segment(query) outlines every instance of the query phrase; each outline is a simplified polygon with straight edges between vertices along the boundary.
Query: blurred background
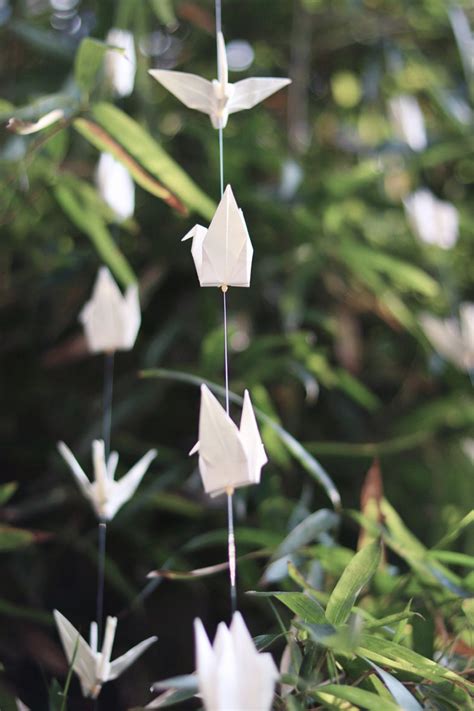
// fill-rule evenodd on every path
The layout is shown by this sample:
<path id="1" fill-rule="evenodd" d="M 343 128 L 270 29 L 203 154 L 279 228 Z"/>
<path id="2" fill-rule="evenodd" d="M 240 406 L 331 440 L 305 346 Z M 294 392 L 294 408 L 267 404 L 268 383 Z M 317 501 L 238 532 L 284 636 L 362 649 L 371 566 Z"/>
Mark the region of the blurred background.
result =
<path id="1" fill-rule="evenodd" d="M 226 502 L 204 496 L 195 458 L 186 456 L 197 438 L 200 378 L 223 384 L 223 342 L 221 300 L 215 289 L 199 289 L 188 243 L 179 242 L 195 223 L 208 224 L 219 196 L 217 134 L 205 115 L 188 110 L 147 74 L 148 68 L 167 68 L 215 77 L 214 5 L 208 0 L 0 0 L 0 377 L 1 381 L 0 450 L 2 483 L 15 482 L 1 508 L 0 651 L 4 683 L 35 711 L 47 709 L 50 678 L 64 679 L 67 667 L 50 614 L 57 607 L 83 632 L 95 613 L 97 555 L 95 518 L 55 448 L 63 439 L 90 473 L 91 440 L 101 434 L 103 358 L 89 355 L 78 319 L 101 264 L 108 264 L 122 288 L 137 276 L 144 319 L 134 350 L 116 356 L 112 445 L 119 453 L 122 474 L 152 446 L 160 451 L 137 493 L 109 525 L 105 612 L 119 616 L 116 653 L 155 633 L 160 641 L 117 682 L 104 688 L 99 708 L 116 710 L 147 703 L 152 681 L 193 671 L 192 619 L 199 615 L 211 629 L 229 614 L 226 572 L 190 581 L 145 578 L 152 569 L 188 571 L 226 561 Z M 362 483 L 375 458 L 379 461 L 385 494 L 412 531 L 428 546 L 473 505 L 474 403 L 470 374 L 474 369 L 473 202 L 473 4 L 428 0 L 222 0 L 231 82 L 249 76 L 290 76 L 293 84 L 254 109 L 231 117 L 225 132 L 225 176 L 243 210 L 255 250 L 251 288 L 228 291 L 231 390 L 240 395 L 248 387 L 254 403 L 305 446 L 302 463 L 269 425 L 261 426 L 269 460 L 260 486 L 240 491 L 235 499 L 239 554 L 271 548 L 308 513 L 333 505 L 338 490 L 344 509 L 358 508 Z M 270 610 L 243 592 L 264 584 L 265 556 L 244 560 L 239 567 L 241 605 L 255 634 L 264 634 L 274 622 Z M 78 60 L 78 48 L 87 36 L 126 50 Z M 351 548 L 358 541 L 355 524 L 343 517 L 338 540 Z M 325 489 L 309 470 L 317 459 L 335 485 Z M 69 708 L 91 710 L 73 679 Z M 109 152 L 122 160 L 97 171 L 101 152 Z M 461 549 L 473 553 L 473 538 L 465 534 Z"/>

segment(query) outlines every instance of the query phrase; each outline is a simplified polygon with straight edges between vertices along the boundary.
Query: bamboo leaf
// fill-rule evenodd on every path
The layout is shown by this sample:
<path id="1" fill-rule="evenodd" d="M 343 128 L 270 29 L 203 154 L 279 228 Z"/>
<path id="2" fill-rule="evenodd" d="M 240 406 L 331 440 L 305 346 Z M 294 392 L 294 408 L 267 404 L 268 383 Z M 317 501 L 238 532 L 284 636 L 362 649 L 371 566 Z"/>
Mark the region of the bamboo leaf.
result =
<path id="1" fill-rule="evenodd" d="M 104 263 L 106 263 L 124 287 L 136 282 L 136 278 L 128 262 L 115 243 L 106 226 L 104 221 L 95 210 L 91 209 L 78 193 L 73 191 L 72 186 L 61 183 L 54 187 L 55 197 L 65 213 L 81 232 L 85 233 L 90 239 Z"/>
<path id="2" fill-rule="evenodd" d="M 102 101 L 93 107 L 91 113 L 92 121 L 84 123 L 84 119 L 75 123 L 75 127 L 91 142 L 102 150 L 105 143 L 118 160 L 124 161 L 126 153 L 145 171 L 162 183 L 170 193 L 175 196 L 176 206 L 183 204 L 189 209 L 197 212 L 208 220 L 212 219 L 216 205 L 194 182 L 180 166 L 174 161 L 143 127 L 115 106 Z M 148 183 L 142 185 L 147 189 Z M 139 183 L 138 177 L 134 176 Z"/>
<path id="3" fill-rule="evenodd" d="M 0 486 L 0 505 L 6 504 L 14 494 L 18 486 L 16 482 L 8 482 Z"/>
<path id="4" fill-rule="evenodd" d="M 401 711 L 400 707 L 396 703 L 392 702 L 385 698 L 383 699 L 377 694 L 359 688 L 346 685 L 332 684 L 328 684 L 312 690 L 312 693 L 323 702 L 334 702 L 335 699 L 341 699 L 349 702 L 369 711 L 379 711 L 383 708 L 384 711 Z"/>
<path id="5" fill-rule="evenodd" d="M 327 509 L 320 509 L 320 510 L 308 516 L 292 530 L 279 546 L 272 557 L 274 560 L 289 554 L 316 539 L 318 535 L 336 527 L 339 521 L 339 516 L 332 511 Z"/>
<path id="6" fill-rule="evenodd" d="M 79 118 L 74 121 L 74 126 L 78 132 L 82 135 L 100 151 L 110 153 L 126 167 L 135 181 L 139 185 L 153 195 L 163 200 L 171 207 L 183 214 L 187 214 L 187 210 L 184 204 L 169 190 L 152 175 L 145 170 L 129 153 L 100 126 L 87 119 Z"/>
<path id="7" fill-rule="evenodd" d="M 394 699 L 404 711 L 423 711 L 422 707 L 416 699 L 400 681 L 377 665 L 375 663 L 368 660 L 368 662 L 375 670 L 389 690 Z"/>
<path id="8" fill-rule="evenodd" d="M 345 623 L 349 616 L 357 598 L 361 591 L 367 584 L 375 573 L 379 564 L 381 552 L 379 543 L 375 542 L 364 547 L 355 555 L 344 571 L 336 586 L 330 596 L 326 610 L 326 615 L 329 622 L 335 625 L 339 625 Z"/>
<path id="9" fill-rule="evenodd" d="M 114 48 L 99 40 L 89 37 L 87 37 L 82 40 L 76 55 L 74 67 L 74 74 L 76 82 L 82 92 L 89 93 L 93 87 L 98 73 L 101 67 L 102 61 L 104 56 L 107 51 L 116 51 L 123 54 L 123 50 L 119 48 Z"/>
<path id="10" fill-rule="evenodd" d="M 4 525 L 0 525 L 0 552 L 4 552 L 13 550 L 32 544 L 35 540 L 35 534 L 29 531 Z"/>
<path id="11" fill-rule="evenodd" d="M 388 640 L 368 634 L 362 633 L 357 651 L 358 655 L 371 660 L 380 665 L 387 666 L 393 669 L 405 672 L 411 675 L 437 682 L 448 680 L 474 690 L 474 685 L 470 683 L 454 672 L 404 646 Z"/>

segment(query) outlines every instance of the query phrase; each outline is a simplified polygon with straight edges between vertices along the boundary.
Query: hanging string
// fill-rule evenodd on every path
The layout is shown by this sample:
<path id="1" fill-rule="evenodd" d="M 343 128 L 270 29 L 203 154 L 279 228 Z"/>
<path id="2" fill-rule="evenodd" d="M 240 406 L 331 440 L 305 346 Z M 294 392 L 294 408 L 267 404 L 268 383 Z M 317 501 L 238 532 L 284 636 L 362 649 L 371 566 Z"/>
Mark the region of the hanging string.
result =
<path id="1" fill-rule="evenodd" d="M 223 300 L 223 317 L 224 339 L 224 366 L 225 388 L 225 401 L 226 411 L 229 416 L 230 411 L 229 396 L 229 375 L 228 352 L 228 339 L 227 316 L 227 299 L 226 301 L 227 288 L 222 286 Z"/>
<path id="2" fill-rule="evenodd" d="M 215 9 L 216 29 L 216 33 L 221 32 L 222 32 L 222 17 L 221 0 L 215 0 Z"/>
<path id="3" fill-rule="evenodd" d="M 220 187 L 221 199 L 224 192 L 224 160 L 223 137 L 223 130 L 221 126 L 218 130 L 219 140 L 219 161 L 220 183 Z"/>
<path id="4" fill-rule="evenodd" d="M 102 636 L 103 620 L 104 596 L 105 566 L 106 541 L 107 525 L 105 521 L 100 520 L 98 526 L 98 564 L 97 587 L 96 612 L 96 617 L 98 633 L 98 644 L 101 645 Z"/>
<path id="5" fill-rule="evenodd" d="M 106 353 L 104 357 L 104 375 L 103 398 L 103 435 L 105 454 L 106 459 L 108 459 L 110 452 L 112 417 L 113 384 L 114 376 L 114 352 Z"/>
<path id="6" fill-rule="evenodd" d="M 110 453 L 112 418 L 113 385 L 114 375 L 114 352 L 104 354 L 104 361 L 103 409 L 102 433 L 104 444 L 105 459 L 107 464 Z M 105 576 L 106 543 L 107 525 L 105 520 L 100 520 L 98 526 L 98 561 L 97 584 L 96 613 L 96 619 L 98 631 L 98 643 L 100 647 L 102 638 L 103 622 Z"/>
<path id="7" fill-rule="evenodd" d="M 228 537 L 228 554 L 230 586 L 230 597 L 232 614 L 236 611 L 237 607 L 236 574 L 236 552 L 234 526 L 233 497 L 234 489 L 230 487 L 227 491 Z M 226 412 L 229 416 L 230 411 L 229 400 L 229 371 L 228 348 L 227 305 L 227 285 L 222 285 L 223 301 L 224 354 L 225 399 Z M 224 191 L 224 161 L 223 128 L 219 126 L 218 132 L 219 158 L 220 195 L 222 199 Z M 221 0 L 215 0 L 216 37 L 222 30 L 222 13 Z"/>

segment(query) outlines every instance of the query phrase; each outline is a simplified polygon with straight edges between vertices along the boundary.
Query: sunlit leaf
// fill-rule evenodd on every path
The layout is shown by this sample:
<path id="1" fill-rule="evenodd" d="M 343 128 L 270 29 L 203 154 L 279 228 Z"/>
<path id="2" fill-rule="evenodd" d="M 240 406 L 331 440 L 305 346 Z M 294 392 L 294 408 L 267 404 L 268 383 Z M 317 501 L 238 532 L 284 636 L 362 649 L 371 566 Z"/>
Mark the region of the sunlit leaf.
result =
<path id="1" fill-rule="evenodd" d="M 215 204 L 193 181 L 186 173 L 164 150 L 140 124 L 113 105 L 103 102 L 94 106 L 91 111 L 92 121 L 82 119 L 75 123 L 76 128 L 89 140 L 101 150 L 107 150 L 128 167 L 136 180 L 146 189 L 150 189 L 150 183 L 146 178 L 146 173 L 152 176 L 166 187 L 170 200 L 174 199 L 174 206 L 178 208 L 181 203 L 210 220 L 215 212 Z M 141 166 L 141 173 L 134 165 Z M 135 173 L 131 171 L 133 166 Z"/>
<path id="2" fill-rule="evenodd" d="M 326 615 L 329 622 L 335 625 L 340 625 L 347 621 L 357 597 L 373 576 L 379 564 L 381 552 L 379 542 L 374 542 L 361 549 L 353 558 L 343 573 L 330 596 L 326 609 Z"/>

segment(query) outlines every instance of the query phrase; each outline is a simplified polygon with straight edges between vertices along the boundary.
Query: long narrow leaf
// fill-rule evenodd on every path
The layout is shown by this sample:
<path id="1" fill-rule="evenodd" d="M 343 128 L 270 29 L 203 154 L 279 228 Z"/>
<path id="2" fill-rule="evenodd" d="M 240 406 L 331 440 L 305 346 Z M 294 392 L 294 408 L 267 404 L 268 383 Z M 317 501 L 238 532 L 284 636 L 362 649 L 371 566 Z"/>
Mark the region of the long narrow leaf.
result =
<path id="1" fill-rule="evenodd" d="M 343 573 L 332 593 L 329 599 L 326 611 L 327 620 L 336 626 L 346 622 L 351 612 L 353 606 L 360 592 L 367 584 L 375 573 L 379 564 L 380 558 L 380 546 L 377 541 L 364 547 L 355 555 Z"/>

